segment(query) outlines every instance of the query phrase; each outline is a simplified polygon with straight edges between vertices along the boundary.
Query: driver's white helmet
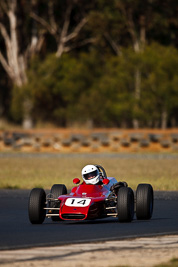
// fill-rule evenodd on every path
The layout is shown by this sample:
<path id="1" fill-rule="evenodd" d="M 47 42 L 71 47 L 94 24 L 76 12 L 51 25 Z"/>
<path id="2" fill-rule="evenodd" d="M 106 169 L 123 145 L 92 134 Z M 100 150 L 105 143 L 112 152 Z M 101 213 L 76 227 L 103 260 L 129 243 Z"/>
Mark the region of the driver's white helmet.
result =
<path id="1" fill-rule="evenodd" d="M 94 165 L 86 165 L 82 170 L 82 177 L 86 184 L 97 184 L 100 180 L 100 176 L 98 168 Z"/>

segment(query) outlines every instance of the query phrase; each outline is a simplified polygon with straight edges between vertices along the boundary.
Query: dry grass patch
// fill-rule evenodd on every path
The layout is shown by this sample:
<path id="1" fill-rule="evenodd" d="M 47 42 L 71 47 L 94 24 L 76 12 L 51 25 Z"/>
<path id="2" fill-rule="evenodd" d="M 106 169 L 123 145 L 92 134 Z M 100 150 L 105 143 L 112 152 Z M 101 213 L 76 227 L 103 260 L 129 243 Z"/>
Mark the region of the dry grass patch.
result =
<path id="1" fill-rule="evenodd" d="M 82 157 L 77 155 L 74 157 L 67 156 L 58 158 L 54 157 L 18 157 L 0 158 L 0 188 L 18 188 L 29 189 L 35 187 L 51 188 L 52 184 L 57 183 L 64 183 L 69 188 L 73 187 L 72 180 L 76 177 L 81 178 L 81 169 L 87 164 L 98 164 L 103 166 L 106 170 L 108 176 L 112 176 L 121 181 L 127 181 L 130 186 L 135 190 L 138 183 L 151 183 L 155 190 L 178 190 L 178 163 L 177 159 L 127 159 L 107 157 L 99 157 L 95 155 L 92 157 L 84 156 Z"/>

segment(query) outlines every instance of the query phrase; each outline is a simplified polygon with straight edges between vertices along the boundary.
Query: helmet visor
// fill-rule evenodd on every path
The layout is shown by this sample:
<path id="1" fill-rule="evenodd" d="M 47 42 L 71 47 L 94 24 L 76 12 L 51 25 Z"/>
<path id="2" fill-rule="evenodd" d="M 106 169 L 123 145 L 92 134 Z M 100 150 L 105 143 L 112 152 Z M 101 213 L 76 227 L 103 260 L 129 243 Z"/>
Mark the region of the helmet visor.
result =
<path id="1" fill-rule="evenodd" d="M 83 175 L 85 179 L 85 180 L 89 180 L 94 178 L 98 175 L 98 171 L 96 170 L 94 171 Z"/>

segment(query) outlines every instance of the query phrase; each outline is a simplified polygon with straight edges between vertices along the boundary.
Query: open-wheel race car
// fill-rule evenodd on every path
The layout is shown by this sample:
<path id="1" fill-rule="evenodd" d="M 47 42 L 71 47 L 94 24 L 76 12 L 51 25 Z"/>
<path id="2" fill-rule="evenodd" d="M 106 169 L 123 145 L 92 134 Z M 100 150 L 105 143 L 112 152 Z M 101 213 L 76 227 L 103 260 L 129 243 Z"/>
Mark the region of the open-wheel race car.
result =
<path id="1" fill-rule="evenodd" d="M 32 224 L 39 224 L 43 223 L 46 217 L 52 219 L 52 221 L 69 220 L 87 220 L 104 218 L 110 216 L 117 217 L 119 222 L 132 222 L 135 212 L 137 220 L 149 220 L 152 216 L 154 199 L 152 186 L 149 184 L 138 184 L 134 197 L 134 191 L 128 186 L 126 182 L 118 182 L 114 177 L 107 177 L 105 169 L 99 165 L 88 165 L 83 168 L 82 173 L 83 180 L 80 184 L 80 179 L 76 178 L 72 182 L 78 186 L 73 187 L 70 193 L 68 195 L 66 186 L 63 184 L 54 184 L 51 189 L 50 193 L 46 195 L 45 191 L 40 188 L 36 188 L 32 189 L 29 198 L 28 213 L 29 211 L 29 219 Z"/>

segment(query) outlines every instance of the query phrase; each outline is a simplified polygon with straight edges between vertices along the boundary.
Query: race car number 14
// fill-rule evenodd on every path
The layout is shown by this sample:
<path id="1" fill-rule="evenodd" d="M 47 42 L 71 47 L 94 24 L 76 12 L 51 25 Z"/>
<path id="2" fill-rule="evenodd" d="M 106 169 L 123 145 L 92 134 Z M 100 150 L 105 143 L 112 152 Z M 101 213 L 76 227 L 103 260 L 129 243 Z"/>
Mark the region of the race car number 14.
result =
<path id="1" fill-rule="evenodd" d="M 85 207 L 89 205 L 91 201 L 91 199 L 77 198 L 68 198 L 65 203 L 66 206 L 77 207 Z"/>

